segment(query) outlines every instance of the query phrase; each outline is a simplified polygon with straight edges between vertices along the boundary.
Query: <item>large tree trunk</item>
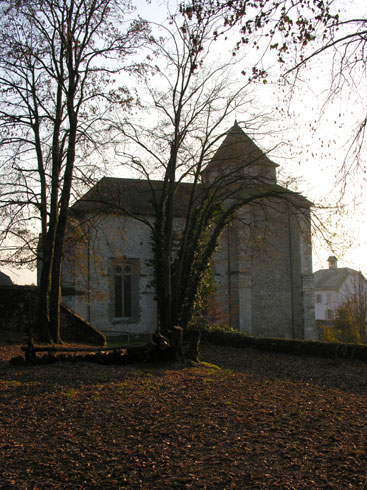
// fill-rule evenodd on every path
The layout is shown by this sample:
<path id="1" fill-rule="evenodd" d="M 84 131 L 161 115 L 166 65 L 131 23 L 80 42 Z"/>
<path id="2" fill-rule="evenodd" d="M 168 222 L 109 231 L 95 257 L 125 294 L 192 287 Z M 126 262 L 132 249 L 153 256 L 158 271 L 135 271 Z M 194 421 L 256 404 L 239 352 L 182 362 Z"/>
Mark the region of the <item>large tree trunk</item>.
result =
<path id="1" fill-rule="evenodd" d="M 59 225 L 56 232 L 55 243 L 51 280 L 50 301 L 50 331 L 52 338 L 55 343 L 61 343 L 60 305 L 61 303 L 61 275 L 62 259 L 63 239 L 65 231 L 65 228 L 60 218 Z"/>
<path id="2" fill-rule="evenodd" d="M 58 272 L 55 271 L 56 264 L 54 264 L 54 268 L 52 276 L 51 284 L 50 301 L 50 333 L 53 341 L 58 344 L 62 343 L 61 338 L 60 308 L 61 300 L 60 277 L 60 271 Z M 60 269 L 60 266 L 57 267 Z"/>
<path id="3" fill-rule="evenodd" d="M 52 342 L 61 343 L 60 330 L 60 308 L 61 298 L 60 287 L 61 265 L 60 252 L 53 247 L 50 241 L 44 248 L 43 246 L 41 274 L 39 286 L 38 324 L 39 338 L 41 342 Z"/>
<path id="4" fill-rule="evenodd" d="M 186 358 L 191 360 L 195 362 L 199 362 L 199 347 L 201 336 L 201 332 L 198 330 L 193 330 L 190 337 L 189 345 L 186 352 Z"/>
<path id="5" fill-rule="evenodd" d="M 177 361 L 183 362 L 185 358 L 183 346 L 183 335 L 184 331 L 181 327 L 177 326 L 176 326 L 172 328 L 171 341 L 171 346 L 173 354 L 174 359 Z"/>
<path id="6" fill-rule="evenodd" d="M 174 326 L 168 331 L 166 336 L 163 336 L 159 331 L 153 336 L 153 340 L 155 347 L 151 353 L 151 360 L 159 362 L 169 362 L 174 361 L 183 362 L 185 358 L 183 346 L 183 329 L 178 326 Z"/>
<path id="7" fill-rule="evenodd" d="M 37 320 L 38 326 L 38 336 L 40 341 L 43 342 L 49 343 L 52 341 L 50 331 L 50 318 L 48 310 L 48 289 L 40 286 L 39 291 L 39 295 L 38 316 Z"/>

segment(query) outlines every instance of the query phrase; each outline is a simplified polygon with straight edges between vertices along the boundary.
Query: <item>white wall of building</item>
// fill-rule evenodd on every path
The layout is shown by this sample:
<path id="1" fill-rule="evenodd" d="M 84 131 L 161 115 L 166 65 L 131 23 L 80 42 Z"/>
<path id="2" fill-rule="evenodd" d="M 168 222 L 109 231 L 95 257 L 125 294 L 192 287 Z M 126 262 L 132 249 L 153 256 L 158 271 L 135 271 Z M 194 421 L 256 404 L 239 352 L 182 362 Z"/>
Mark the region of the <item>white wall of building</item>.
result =
<path id="1" fill-rule="evenodd" d="M 331 320 L 335 319 L 337 309 L 350 297 L 356 292 L 357 282 L 359 279 L 359 274 L 356 270 L 350 273 L 350 274 L 342 284 L 339 289 L 315 289 L 315 316 L 316 320 Z"/>
<path id="2" fill-rule="evenodd" d="M 149 228 L 145 224 L 127 216 L 117 215 L 104 215 L 94 219 L 94 227 L 89 227 L 89 239 L 85 241 L 80 250 L 68 255 L 69 260 L 63 264 L 63 273 L 62 286 L 74 289 L 75 294 L 67 295 L 62 298 L 64 302 L 107 336 L 112 337 L 128 333 L 143 334 L 152 334 L 156 330 L 157 318 L 156 303 L 154 299 L 154 291 L 151 286 L 152 272 L 150 262 L 152 258 L 151 244 Z M 131 260 L 138 261 L 138 275 L 139 293 L 138 316 L 134 318 L 114 318 L 114 285 L 113 278 L 114 274 L 113 265 L 119 261 L 123 262 Z"/>

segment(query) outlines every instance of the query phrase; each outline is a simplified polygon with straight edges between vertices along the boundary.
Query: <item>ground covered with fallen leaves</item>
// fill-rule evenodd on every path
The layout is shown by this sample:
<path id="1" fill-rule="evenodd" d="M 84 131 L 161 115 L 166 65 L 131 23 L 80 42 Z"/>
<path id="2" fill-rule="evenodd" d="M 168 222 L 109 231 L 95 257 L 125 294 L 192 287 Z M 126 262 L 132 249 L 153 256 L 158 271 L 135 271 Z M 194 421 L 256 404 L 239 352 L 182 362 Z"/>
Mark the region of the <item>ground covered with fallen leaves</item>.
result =
<path id="1" fill-rule="evenodd" d="M 367 364 L 361 362 L 290 356 L 253 350 L 203 345 L 201 349 L 201 359 L 216 366 L 197 367 L 100 365 L 91 363 L 65 363 L 28 367 L 14 367 L 6 362 L 8 358 L 19 354 L 19 347 L 0 346 L 0 417 L 0 489 L 221 489 L 348 489 L 367 488 Z"/>

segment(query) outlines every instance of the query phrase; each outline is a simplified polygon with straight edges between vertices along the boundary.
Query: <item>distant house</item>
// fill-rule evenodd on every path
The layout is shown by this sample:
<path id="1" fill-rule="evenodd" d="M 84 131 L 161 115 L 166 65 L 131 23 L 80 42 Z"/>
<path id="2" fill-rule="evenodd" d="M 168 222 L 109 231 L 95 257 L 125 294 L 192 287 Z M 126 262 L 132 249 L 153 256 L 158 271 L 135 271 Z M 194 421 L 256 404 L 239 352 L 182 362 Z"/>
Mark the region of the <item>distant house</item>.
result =
<path id="1" fill-rule="evenodd" d="M 335 256 L 330 256 L 328 259 L 329 269 L 320 269 L 314 273 L 315 289 L 315 316 L 316 320 L 332 320 L 335 318 L 336 310 L 349 298 L 356 293 L 361 280 L 366 288 L 367 282 L 363 275 L 359 272 L 350 268 L 337 268 L 337 260 Z"/>

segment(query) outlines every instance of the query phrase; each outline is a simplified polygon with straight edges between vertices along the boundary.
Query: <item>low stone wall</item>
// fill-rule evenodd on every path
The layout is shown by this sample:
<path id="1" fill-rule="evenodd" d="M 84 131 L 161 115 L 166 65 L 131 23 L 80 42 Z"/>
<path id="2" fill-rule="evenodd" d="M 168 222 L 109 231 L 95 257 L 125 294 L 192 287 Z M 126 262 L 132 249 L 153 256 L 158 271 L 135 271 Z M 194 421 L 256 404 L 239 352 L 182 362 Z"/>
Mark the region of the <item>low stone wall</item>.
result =
<path id="1" fill-rule="evenodd" d="M 201 338 L 218 345 L 226 345 L 241 348 L 250 348 L 272 352 L 277 352 L 287 354 L 298 355 L 315 356 L 329 358 L 336 358 L 355 359 L 367 361 L 367 345 L 325 342 L 275 338 L 260 338 L 249 336 L 237 331 L 217 328 L 201 329 Z"/>
<path id="2" fill-rule="evenodd" d="M 11 342 L 17 341 L 26 342 L 30 328 L 36 326 L 38 301 L 38 289 L 34 286 L 19 286 L 14 285 L 0 287 L 0 339 Z M 62 304 L 61 311 L 61 336 L 62 340 L 95 344 L 96 345 L 105 345 L 106 340 L 105 336 L 90 324 L 67 307 Z M 37 331 L 34 330 L 34 334 L 37 339 Z"/>
<path id="3" fill-rule="evenodd" d="M 34 324 L 36 319 L 38 300 L 38 292 L 36 286 L 20 286 L 13 285 L 9 286 L 0 286 L 0 334 L 2 339 L 12 341 L 16 338 L 23 340 L 27 338 L 30 326 Z"/>
<path id="4" fill-rule="evenodd" d="M 60 313 L 61 317 L 61 337 L 63 341 L 79 341 L 102 346 L 106 345 L 106 337 L 102 333 L 81 317 L 74 312 L 68 307 L 62 304 Z"/>

